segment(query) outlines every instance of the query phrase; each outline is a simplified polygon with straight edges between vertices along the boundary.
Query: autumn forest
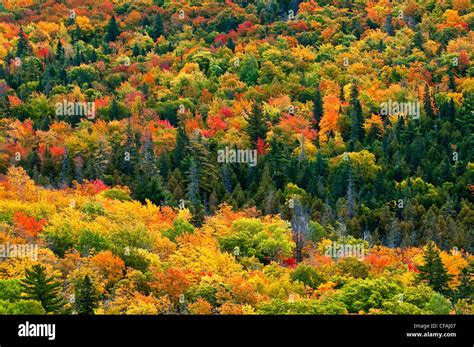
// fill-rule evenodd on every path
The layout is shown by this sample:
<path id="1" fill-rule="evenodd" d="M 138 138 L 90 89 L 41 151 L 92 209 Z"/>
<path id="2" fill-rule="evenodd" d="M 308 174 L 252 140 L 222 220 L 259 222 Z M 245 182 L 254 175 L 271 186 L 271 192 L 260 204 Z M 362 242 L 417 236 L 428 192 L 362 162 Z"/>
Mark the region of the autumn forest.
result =
<path id="1" fill-rule="evenodd" d="M 474 17 L 471 0 L 225 0 L 0 0 L 0 314 L 255 315 L 364 315 L 473 314 L 474 238 L 474 69 Z"/>

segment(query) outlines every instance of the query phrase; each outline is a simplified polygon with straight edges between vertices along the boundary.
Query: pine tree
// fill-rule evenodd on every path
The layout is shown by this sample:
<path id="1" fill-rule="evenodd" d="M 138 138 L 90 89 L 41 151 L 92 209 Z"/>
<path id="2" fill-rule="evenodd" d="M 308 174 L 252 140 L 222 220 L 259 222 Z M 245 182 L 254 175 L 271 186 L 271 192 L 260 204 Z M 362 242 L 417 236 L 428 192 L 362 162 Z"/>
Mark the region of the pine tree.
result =
<path id="1" fill-rule="evenodd" d="M 447 116 L 449 121 L 453 123 L 456 118 L 456 109 L 454 101 L 451 97 L 447 108 Z"/>
<path id="2" fill-rule="evenodd" d="M 129 115 L 129 111 L 115 98 L 113 98 L 109 107 L 108 112 L 108 116 L 109 120 L 120 120 L 128 117 Z"/>
<path id="3" fill-rule="evenodd" d="M 450 70 L 449 73 L 449 80 L 448 87 L 450 91 L 455 92 L 456 92 L 456 86 L 454 78 L 454 74 L 452 70 Z"/>
<path id="4" fill-rule="evenodd" d="M 320 88 L 319 83 L 316 87 L 316 89 L 313 101 L 313 127 L 318 130 L 319 130 L 320 126 L 319 125 L 320 121 L 323 116 L 323 102 L 320 90 Z"/>
<path id="5" fill-rule="evenodd" d="M 34 170 L 39 171 L 41 164 L 41 159 L 39 155 L 38 150 L 37 148 L 33 148 L 28 154 L 26 159 L 25 168 L 28 174 L 32 177 L 34 176 L 33 173 Z"/>
<path id="6" fill-rule="evenodd" d="M 31 54 L 32 50 L 31 46 L 28 41 L 22 27 L 20 27 L 19 38 L 16 47 L 16 56 L 19 57 L 23 57 L 27 55 Z"/>
<path id="7" fill-rule="evenodd" d="M 146 194 L 146 198 L 153 202 L 156 205 L 167 205 L 171 203 L 172 197 L 170 193 L 166 189 L 164 186 L 163 180 L 160 174 L 157 173 L 151 177 L 148 184 L 148 188 Z"/>
<path id="8" fill-rule="evenodd" d="M 36 264 L 30 269 L 25 269 L 25 279 L 22 279 L 20 283 L 22 287 L 27 299 L 39 301 L 44 309 L 46 313 L 58 313 L 62 310 L 65 303 L 64 299 L 60 297 L 61 287 L 62 287 L 61 283 L 56 280 L 54 276 L 51 276 L 46 273 L 46 267 L 40 264 Z"/>
<path id="9" fill-rule="evenodd" d="M 246 118 L 248 123 L 246 131 L 250 139 L 252 144 L 256 144 L 259 138 L 263 140 L 267 139 L 265 138 L 268 131 L 268 127 L 264 118 L 262 108 L 257 102 L 253 104 L 252 109 L 251 115 Z"/>
<path id="10" fill-rule="evenodd" d="M 70 159 L 67 154 L 67 149 L 68 148 L 64 147 L 64 151 L 62 163 L 62 167 L 60 175 L 60 185 L 64 185 L 69 186 L 72 180 L 72 164 Z"/>
<path id="11" fill-rule="evenodd" d="M 267 156 L 268 164 L 269 162 L 270 173 L 273 178 L 276 187 L 279 189 L 283 188 L 286 184 L 288 180 L 288 170 L 290 161 L 289 158 L 291 157 L 290 150 L 286 144 L 281 140 L 282 134 L 280 129 L 276 129 L 273 137 L 270 142 L 270 150 Z"/>
<path id="12" fill-rule="evenodd" d="M 151 135 L 148 131 L 144 136 L 141 157 L 134 181 L 134 195 L 138 200 L 143 201 L 147 199 L 158 205 L 166 205 L 172 200 L 172 196 L 165 188 L 162 177 L 158 169 L 152 141 Z"/>
<path id="13" fill-rule="evenodd" d="M 208 196 L 214 190 L 215 186 L 215 182 L 218 177 L 218 173 L 216 168 L 213 163 L 210 159 L 209 155 L 208 150 L 201 142 L 201 140 L 194 140 L 189 143 L 187 150 L 189 154 L 185 161 L 189 162 L 196 166 L 196 170 L 198 182 L 199 192 Z"/>
<path id="14" fill-rule="evenodd" d="M 107 39 L 109 42 L 112 41 L 116 41 L 116 40 L 120 33 L 117 21 L 116 20 L 115 16 L 112 16 L 109 22 L 107 30 Z"/>
<path id="15" fill-rule="evenodd" d="M 467 299 L 471 301 L 474 299 L 474 285 L 472 279 L 474 272 L 474 263 L 470 262 L 466 267 L 464 267 L 459 276 L 459 281 L 460 283 L 456 290 L 456 299 Z"/>
<path id="16" fill-rule="evenodd" d="M 204 207 L 201 199 L 199 186 L 200 184 L 200 177 L 197 161 L 191 158 L 190 166 L 187 175 L 187 179 L 186 198 L 190 201 L 191 205 L 190 210 L 192 214 L 192 224 L 196 226 L 201 226 L 204 220 Z"/>
<path id="17" fill-rule="evenodd" d="M 155 41 L 161 36 L 164 34 L 163 18 L 161 14 L 161 13 L 158 12 L 154 19 L 153 25 L 151 30 L 150 35 L 153 39 Z"/>
<path id="18" fill-rule="evenodd" d="M 181 167 L 183 163 L 183 160 L 186 155 L 186 147 L 188 143 L 188 141 L 183 122 L 181 122 L 178 126 L 176 140 L 176 144 L 173 155 L 174 165 L 178 167 Z"/>
<path id="19" fill-rule="evenodd" d="M 350 109 L 351 127 L 351 138 L 354 142 L 358 140 L 358 141 L 362 142 L 364 138 L 365 134 L 364 125 L 365 119 L 362 111 L 362 107 L 359 100 L 359 95 L 358 88 L 356 84 L 352 84 L 350 96 L 350 106 L 349 111 Z"/>
<path id="20" fill-rule="evenodd" d="M 391 15 L 389 15 L 386 17 L 385 24 L 385 32 L 390 36 L 394 36 L 394 31 L 392 23 Z"/>
<path id="21" fill-rule="evenodd" d="M 230 37 L 229 37 L 226 43 L 227 48 L 229 48 L 233 53 L 235 49 L 235 47 L 236 47 L 234 42 L 232 38 Z"/>
<path id="22" fill-rule="evenodd" d="M 3 117 L 7 117 L 11 116 L 11 107 L 9 99 L 6 91 L 6 87 L 4 83 L 0 83 L 0 118 Z"/>
<path id="23" fill-rule="evenodd" d="M 424 259 L 424 264 L 418 267 L 419 272 L 419 279 L 427 284 L 436 291 L 445 294 L 449 290 L 448 283 L 451 277 L 448 273 L 442 261 L 439 253 L 434 242 L 429 242 L 426 248 L 423 259 Z"/>
<path id="24" fill-rule="evenodd" d="M 87 275 L 76 283 L 75 290 L 75 301 L 74 306 L 77 313 L 81 315 L 93 315 L 96 308 L 98 308 L 100 299 L 100 294 L 90 279 L 91 278 Z"/>
<path id="25" fill-rule="evenodd" d="M 424 38 L 421 31 L 419 30 L 418 29 L 415 33 L 415 34 L 413 37 L 413 46 L 421 50 L 423 49 L 424 39 Z"/>
<path id="26" fill-rule="evenodd" d="M 350 167 L 349 176 L 347 187 L 347 208 L 348 218 L 352 219 L 355 215 L 355 194 L 354 190 L 355 190 L 354 186 L 354 182 L 352 174 L 352 170 Z"/>
<path id="27" fill-rule="evenodd" d="M 424 109 L 428 118 L 432 118 L 433 117 L 433 113 L 431 101 L 430 89 L 428 85 L 429 84 L 425 84 L 424 91 Z"/>

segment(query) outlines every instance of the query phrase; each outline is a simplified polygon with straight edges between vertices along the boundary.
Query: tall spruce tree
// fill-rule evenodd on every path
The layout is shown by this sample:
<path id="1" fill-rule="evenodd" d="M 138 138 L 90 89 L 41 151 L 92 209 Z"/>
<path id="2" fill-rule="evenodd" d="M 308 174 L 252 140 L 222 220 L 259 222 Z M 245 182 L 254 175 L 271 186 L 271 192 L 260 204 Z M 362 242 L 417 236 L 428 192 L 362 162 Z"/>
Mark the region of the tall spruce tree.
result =
<path id="1" fill-rule="evenodd" d="M 365 120 L 364 117 L 361 104 L 359 100 L 359 95 L 358 86 L 354 83 L 351 88 L 350 99 L 350 107 L 349 109 L 351 121 L 351 138 L 354 142 L 358 140 L 358 141 L 363 142 L 365 134 L 364 125 Z"/>
<path id="2" fill-rule="evenodd" d="M 432 118 L 433 116 L 433 112 L 431 100 L 430 89 L 428 85 L 429 84 L 425 84 L 424 91 L 424 108 L 426 115 L 428 118 Z"/>
<path id="3" fill-rule="evenodd" d="M 252 143 L 256 144 L 259 138 L 263 140 L 266 139 L 266 135 L 268 130 L 268 127 L 264 118 L 262 108 L 259 103 L 255 102 L 252 107 L 252 111 L 250 115 L 246 118 L 248 123 L 247 128 L 246 126 L 246 131 Z"/>
<path id="4" fill-rule="evenodd" d="M 316 87 L 316 88 L 313 100 L 313 128 L 319 130 L 320 126 L 320 122 L 323 115 L 323 102 L 321 94 L 320 87 L 319 82 Z"/>
<path id="5" fill-rule="evenodd" d="M 20 57 L 19 58 L 23 57 L 32 53 L 32 48 L 28 41 L 28 40 L 25 33 L 24 32 L 22 27 L 20 27 L 19 38 L 16 47 L 16 57 Z"/>
<path id="6" fill-rule="evenodd" d="M 107 39 L 109 42 L 112 41 L 116 41 L 116 40 L 120 33 L 119 27 L 116 19 L 115 16 L 112 16 L 109 21 L 107 29 Z"/>
<path id="7" fill-rule="evenodd" d="M 448 283 L 451 278 L 451 275 L 449 275 L 442 261 L 438 250 L 434 242 L 429 242 L 425 250 L 423 260 L 424 258 L 424 264 L 418 267 L 419 272 L 419 279 L 427 284 L 436 291 L 440 293 L 445 294 L 449 291 Z"/>
<path id="8" fill-rule="evenodd" d="M 85 277 L 81 279 L 76 283 L 75 290 L 75 301 L 74 306 L 77 313 L 81 315 L 93 315 L 98 307 L 100 299 L 100 293 L 94 285 L 87 274 Z"/>
<path id="9" fill-rule="evenodd" d="M 29 269 L 25 269 L 25 277 L 20 283 L 27 299 L 39 301 L 44 309 L 46 313 L 57 313 L 61 312 L 65 303 L 64 299 L 60 295 L 62 285 L 54 276 L 47 274 L 45 265 L 38 264 Z"/>
<path id="10" fill-rule="evenodd" d="M 150 32 L 150 35 L 153 39 L 155 41 L 161 36 L 164 34 L 164 30 L 163 19 L 162 14 L 158 12 L 155 17 L 153 23 L 153 25 Z"/>
<path id="11" fill-rule="evenodd" d="M 474 284 L 472 278 L 474 274 L 474 264 L 472 261 L 465 267 L 464 267 L 459 276 L 459 280 L 460 284 L 456 289 L 456 299 L 467 299 L 472 302 L 474 299 Z"/>

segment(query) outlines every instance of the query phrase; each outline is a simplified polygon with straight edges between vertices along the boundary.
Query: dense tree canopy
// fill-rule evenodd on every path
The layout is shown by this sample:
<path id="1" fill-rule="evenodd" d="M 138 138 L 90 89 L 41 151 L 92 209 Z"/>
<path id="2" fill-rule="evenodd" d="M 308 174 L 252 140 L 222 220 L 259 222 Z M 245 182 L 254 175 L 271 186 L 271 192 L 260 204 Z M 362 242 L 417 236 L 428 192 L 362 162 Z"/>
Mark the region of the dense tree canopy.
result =
<path id="1" fill-rule="evenodd" d="M 106 313 L 143 314 L 172 313 L 211 314 L 337 314 L 360 313 L 381 314 L 472 313 L 472 262 L 474 219 L 473 99 L 472 36 L 473 17 L 469 1 L 406 1 L 402 3 L 342 1 L 225 1 L 111 0 L 81 1 L 3 1 L 0 7 L 0 245 L 38 245 L 37 259 L 12 257 L 0 262 L 0 313 L 59 313 L 59 307 L 80 314 Z M 347 256 L 338 244 L 363 253 Z"/>

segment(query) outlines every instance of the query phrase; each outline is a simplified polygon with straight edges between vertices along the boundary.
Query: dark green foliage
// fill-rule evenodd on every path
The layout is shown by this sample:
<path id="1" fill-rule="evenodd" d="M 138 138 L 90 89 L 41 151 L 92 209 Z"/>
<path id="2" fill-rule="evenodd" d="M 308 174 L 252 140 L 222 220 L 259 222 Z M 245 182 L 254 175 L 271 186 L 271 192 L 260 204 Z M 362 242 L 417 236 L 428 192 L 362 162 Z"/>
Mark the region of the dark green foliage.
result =
<path id="1" fill-rule="evenodd" d="M 81 315 L 93 315 L 98 306 L 100 299 L 100 295 L 98 291 L 95 287 L 88 275 L 85 276 L 85 277 L 77 281 L 75 288 L 75 301 L 74 306 L 77 313 Z"/>
<path id="2" fill-rule="evenodd" d="M 109 21 L 108 27 L 107 30 L 107 39 L 109 42 L 112 41 L 116 41 L 116 40 L 120 33 L 119 27 L 116 19 L 115 16 L 112 16 Z"/>
<path id="3" fill-rule="evenodd" d="M 25 278 L 21 280 L 21 285 L 27 299 L 39 301 L 46 313 L 58 313 L 62 311 L 65 303 L 64 299 L 59 295 L 62 291 L 62 286 L 60 282 L 56 280 L 56 278 L 46 272 L 46 267 L 42 265 L 38 264 L 29 269 L 25 269 Z"/>
<path id="4" fill-rule="evenodd" d="M 439 252 L 433 242 L 429 242 L 426 248 L 424 255 L 424 264 L 418 267 L 419 272 L 419 279 L 427 284 L 436 291 L 443 294 L 449 291 L 448 285 L 451 275 L 448 274 L 439 254 Z"/>

